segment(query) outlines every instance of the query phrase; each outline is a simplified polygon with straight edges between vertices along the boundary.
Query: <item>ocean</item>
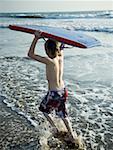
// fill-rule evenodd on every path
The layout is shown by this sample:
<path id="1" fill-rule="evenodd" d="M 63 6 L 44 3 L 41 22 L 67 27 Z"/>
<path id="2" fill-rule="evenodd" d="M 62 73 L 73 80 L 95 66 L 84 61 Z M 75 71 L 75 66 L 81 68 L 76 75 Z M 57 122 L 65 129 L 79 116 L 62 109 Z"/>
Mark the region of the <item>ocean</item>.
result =
<path id="1" fill-rule="evenodd" d="M 44 25 L 48 26 L 59 27 L 76 31 L 81 31 L 86 34 L 92 36 L 96 38 L 101 42 L 101 46 L 87 49 L 81 49 L 76 47 L 72 47 L 68 49 L 64 49 L 64 80 L 69 92 L 69 96 L 67 104 L 68 108 L 69 117 L 72 123 L 73 129 L 84 138 L 87 146 L 87 150 L 113 150 L 113 11 L 87 11 L 81 12 L 53 12 L 49 13 L 44 12 L 36 13 L 0 13 L 0 83 L 1 81 L 0 90 L 0 97 L 4 97 L 0 103 L 4 103 L 12 112 L 16 112 L 18 116 L 19 115 L 23 116 L 33 127 L 37 129 L 37 133 L 40 139 L 42 139 L 50 134 L 48 129 L 50 128 L 48 123 L 44 118 L 41 112 L 39 112 L 38 107 L 42 99 L 47 91 L 47 82 L 45 76 L 45 66 L 28 58 L 27 53 L 33 38 L 33 35 L 25 33 L 13 31 L 8 28 L 9 24 L 24 25 Z M 44 41 L 40 40 L 36 47 L 41 55 L 45 55 L 44 48 Z M 29 149 L 24 147 L 23 147 L 23 149 Z"/>

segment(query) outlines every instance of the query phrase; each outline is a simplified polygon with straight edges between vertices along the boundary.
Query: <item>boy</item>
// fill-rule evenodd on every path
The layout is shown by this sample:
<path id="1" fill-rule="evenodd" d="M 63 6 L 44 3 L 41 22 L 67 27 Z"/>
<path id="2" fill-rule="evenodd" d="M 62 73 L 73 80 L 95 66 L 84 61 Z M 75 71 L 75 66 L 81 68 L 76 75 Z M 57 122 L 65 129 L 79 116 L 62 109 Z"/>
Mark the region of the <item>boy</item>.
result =
<path id="1" fill-rule="evenodd" d="M 55 40 L 49 39 L 45 42 L 45 50 L 48 57 L 43 57 L 39 55 L 36 55 L 34 51 L 35 51 L 35 47 L 37 42 L 41 37 L 41 32 L 36 32 L 33 40 L 29 50 L 28 52 L 28 56 L 35 60 L 45 64 L 46 66 L 46 76 L 48 83 L 48 90 L 47 94 L 43 100 L 40 105 L 39 110 L 43 112 L 44 115 L 47 119 L 53 128 L 54 130 L 54 132 L 58 133 L 59 132 L 54 122 L 49 114 L 54 110 L 55 110 L 56 114 L 57 115 L 62 119 L 68 131 L 68 140 L 72 142 L 76 141 L 75 140 L 75 138 L 73 134 L 72 128 L 70 125 L 70 123 L 67 117 L 67 114 L 65 104 L 67 97 L 67 91 L 64 86 L 63 75 L 63 50 L 61 50 L 61 44 Z M 77 136 L 76 137 L 77 139 Z"/>

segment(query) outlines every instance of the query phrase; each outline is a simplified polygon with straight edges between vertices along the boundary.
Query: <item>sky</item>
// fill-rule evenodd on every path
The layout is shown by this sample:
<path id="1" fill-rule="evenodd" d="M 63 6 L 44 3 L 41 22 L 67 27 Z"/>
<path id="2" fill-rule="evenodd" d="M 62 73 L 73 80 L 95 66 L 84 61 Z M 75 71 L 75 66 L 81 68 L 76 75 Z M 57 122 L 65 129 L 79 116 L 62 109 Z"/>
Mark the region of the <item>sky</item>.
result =
<path id="1" fill-rule="evenodd" d="M 113 10 L 113 0 L 0 0 L 0 12 L 51 12 L 56 11 L 54 12 L 61 11 L 89 11 L 94 10 L 92 11 L 99 10 Z"/>

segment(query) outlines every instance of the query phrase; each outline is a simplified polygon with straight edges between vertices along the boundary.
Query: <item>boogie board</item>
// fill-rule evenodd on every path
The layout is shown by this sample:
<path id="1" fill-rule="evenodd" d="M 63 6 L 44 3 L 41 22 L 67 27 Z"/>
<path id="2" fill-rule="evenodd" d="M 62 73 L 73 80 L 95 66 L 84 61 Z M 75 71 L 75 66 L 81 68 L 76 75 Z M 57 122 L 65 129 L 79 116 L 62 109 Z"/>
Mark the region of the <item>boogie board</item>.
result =
<path id="1" fill-rule="evenodd" d="M 89 48 L 97 46 L 100 46 L 101 45 L 99 41 L 95 38 L 88 35 L 81 33 L 83 32 L 77 31 L 67 30 L 67 29 L 55 27 L 46 26 L 30 25 L 20 25 L 22 26 L 14 25 L 9 25 L 9 28 L 13 30 L 24 32 L 32 34 L 35 34 L 36 31 L 40 31 L 42 32 L 42 36 L 46 38 L 51 38 L 58 41 L 63 43 L 66 44 L 74 46 L 81 48 Z"/>

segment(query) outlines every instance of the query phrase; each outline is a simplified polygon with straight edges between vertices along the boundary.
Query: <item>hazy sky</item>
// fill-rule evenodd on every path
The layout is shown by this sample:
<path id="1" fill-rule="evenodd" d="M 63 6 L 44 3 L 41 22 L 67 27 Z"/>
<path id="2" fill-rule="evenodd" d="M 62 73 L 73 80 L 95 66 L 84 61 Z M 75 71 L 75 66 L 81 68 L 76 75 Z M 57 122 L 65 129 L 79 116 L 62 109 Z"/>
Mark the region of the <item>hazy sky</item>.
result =
<path id="1" fill-rule="evenodd" d="M 74 1 L 70 0 L 0 0 L 0 12 L 41 12 L 46 11 L 44 12 L 59 11 L 75 11 L 92 10 L 113 10 L 113 0 L 72 0 Z"/>

